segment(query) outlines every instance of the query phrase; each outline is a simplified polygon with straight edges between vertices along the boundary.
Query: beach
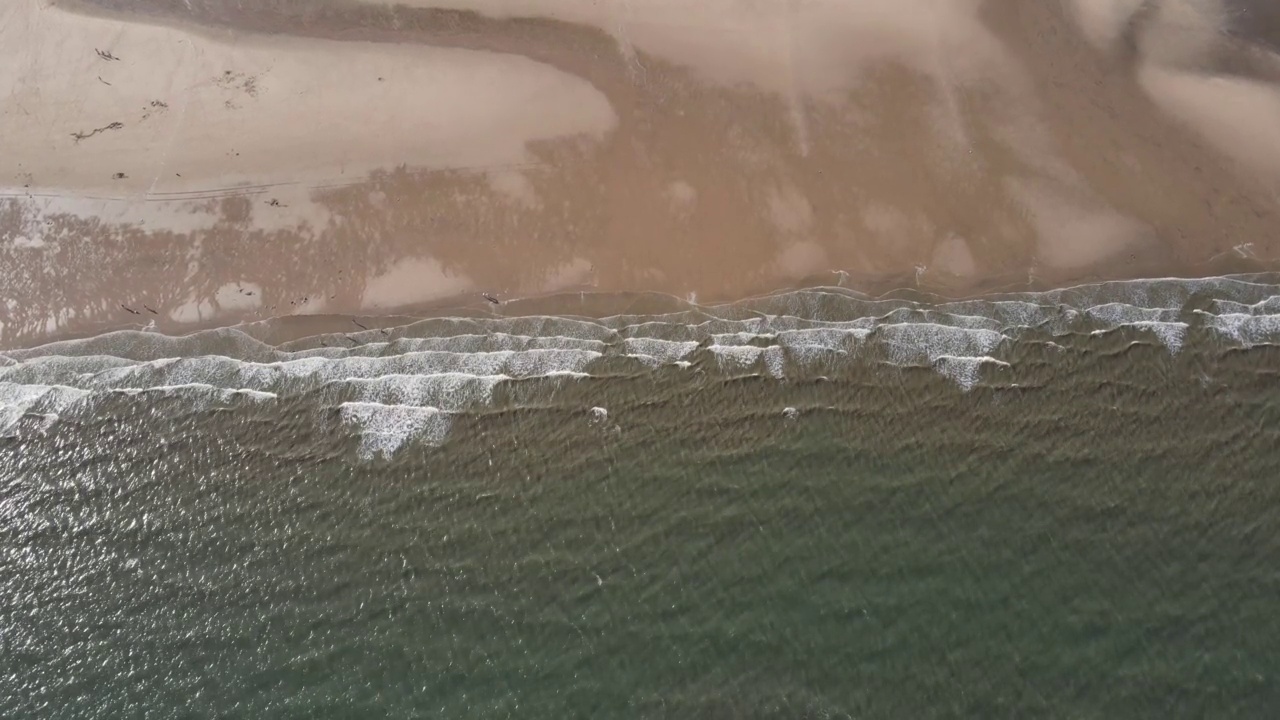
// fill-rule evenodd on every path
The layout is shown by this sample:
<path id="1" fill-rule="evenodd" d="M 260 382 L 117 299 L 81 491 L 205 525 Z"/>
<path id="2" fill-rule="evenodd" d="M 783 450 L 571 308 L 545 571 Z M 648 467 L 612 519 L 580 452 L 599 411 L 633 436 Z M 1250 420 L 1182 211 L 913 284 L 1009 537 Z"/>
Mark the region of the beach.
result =
<path id="1" fill-rule="evenodd" d="M 564 0 L 263 3 L 99 0 L 15 0 L 0 10 L 3 155 L 0 159 L 0 338 L 8 347 L 132 326 L 174 333 L 278 316 L 426 312 L 433 304 L 484 312 L 490 302 L 562 292 L 654 292 L 697 301 L 729 300 L 788 287 L 834 285 L 866 290 L 918 287 L 958 297 L 995 289 L 1043 289 L 1085 279 L 1205 275 L 1268 269 L 1276 259 L 1280 177 L 1280 64 L 1274 51 L 1276 15 L 1257 3 L 1166 2 L 1135 16 L 1132 3 L 1079 0 L 1073 3 L 840 1 L 755 3 L 721 0 L 683 9 L 667 0 L 587 3 Z"/>
<path id="2" fill-rule="evenodd" d="M 0 679 L 0 717 L 105 720 L 126 717 L 653 718 L 1267 718 L 1280 706 L 1280 573 L 1280 10 L 1267 0 L 0 0 Z"/>

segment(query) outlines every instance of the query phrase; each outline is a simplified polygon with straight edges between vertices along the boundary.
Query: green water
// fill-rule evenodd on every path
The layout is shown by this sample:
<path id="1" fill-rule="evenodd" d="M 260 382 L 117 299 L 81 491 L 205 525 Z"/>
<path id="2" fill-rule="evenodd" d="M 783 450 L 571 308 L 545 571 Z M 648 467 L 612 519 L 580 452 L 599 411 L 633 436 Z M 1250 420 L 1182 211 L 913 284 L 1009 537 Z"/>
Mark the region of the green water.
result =
<path id="1" fill-rule="evenodd" d="M 47 450 L 6 452 L 3 704 L 5 717 L 1058 717 L 1267 717 L 1280 701 L 1277 405 L 1258 379 L 1260 395 L 1174 383 L 1108 387 L 1109 405 L 1046 389 L 1025 393 L 882 390 L 856 414 L 814 411 L 794 420 L 738 418 L 730 432 L 760 444 L 719 453 L 714 423 L 676 422 L 642 432 L 642 443 L 597 428 L 575 433 L 539 417 L 478 421 L 452 448 L 387 464 L 353 465 L 335 439 L 264 434 L 266 418 L 188 418 L 205 432 L 174 427 L 166 446 L 140 416 L 73 429 L 114 452 L 99 452 L 55 434 Z M 760 380 L 718 392 L 761 395 Z M 562 426 L 584 427 L 581 416 L 559 419 Z"/>
<path id="2" fill-rule="evenodd" d="M 1021 344 L 969 391 L 928 368 L 857 364 L 784 380 L 753 372 L 724 374 L 696 353 L 689 368 L 540 381 L 539 403 L 504 403 L 458 417 L 440 447 L 411 443 L 390 456 L 363 457 L 347 423 L 306 393 L 267 404 L 234 400 L 198 407 L 174 397 L 113 396 L 93 411 L 0 442 L 0 718 L 348 717 L 607 718 L 1268 718 L 1280 700 L 1280 347 L 1232 348 L 1193 328 L 1181 352 L 1172 353 L 1140 332 L 1061 338 L 1057 349 Z"/>

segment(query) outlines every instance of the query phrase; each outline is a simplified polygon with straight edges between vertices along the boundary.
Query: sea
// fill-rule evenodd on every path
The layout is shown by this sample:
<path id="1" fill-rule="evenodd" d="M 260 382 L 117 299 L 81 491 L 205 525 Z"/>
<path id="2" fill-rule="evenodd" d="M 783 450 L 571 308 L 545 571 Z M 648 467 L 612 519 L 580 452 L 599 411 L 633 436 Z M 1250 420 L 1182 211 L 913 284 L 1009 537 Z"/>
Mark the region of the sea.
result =
<path id="1" fill-rule="evenodd" d="M 1045 292 L 1003 293 L 956 301 L 907 290 L 874 297 L 831 286 L 788 291 L 715 306 L 649 298 L 562 297 L 557 314 L 521 314 L 505 306 L 464 317 L 358 319 L 310 334 L 273 320 L 173 337 L 129 330 L 0 354 L 0 718 L 24 718 L 1269 718 L 1280 717 L 1280 274 L 1104 282 Z"/>

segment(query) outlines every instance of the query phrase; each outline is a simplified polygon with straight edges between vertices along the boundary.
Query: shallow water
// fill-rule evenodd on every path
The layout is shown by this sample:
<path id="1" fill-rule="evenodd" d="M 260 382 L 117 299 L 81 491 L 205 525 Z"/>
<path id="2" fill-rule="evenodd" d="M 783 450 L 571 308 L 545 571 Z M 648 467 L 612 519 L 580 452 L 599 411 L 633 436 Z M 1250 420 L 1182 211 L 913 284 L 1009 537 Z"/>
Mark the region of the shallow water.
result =
<path id="1" fill-rule="evenodd" d="M 1274 598 L 1280 596 L 1280 437 L 1280 277 L 1261 275 L 1203 280 L 1134 281 L 948 303 L 907 295 L 869 298 L 832 288 L 790 292 L 718 307 L 687 306 L 661 316 L 443 318 L 268 344 L 262 325 L 182 337 L 123 332 L 0 356 L 0 674 L 3 717 L 1003 717 L 1267 717 L 1280 700 L 1280 631 Z"/>

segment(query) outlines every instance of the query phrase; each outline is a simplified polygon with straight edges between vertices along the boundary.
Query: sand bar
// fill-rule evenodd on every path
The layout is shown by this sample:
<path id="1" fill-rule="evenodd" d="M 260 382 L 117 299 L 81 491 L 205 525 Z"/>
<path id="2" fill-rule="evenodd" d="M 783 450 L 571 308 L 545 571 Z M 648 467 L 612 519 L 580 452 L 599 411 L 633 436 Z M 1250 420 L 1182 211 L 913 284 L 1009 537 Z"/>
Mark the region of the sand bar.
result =
<path id="1" fill-rule="evenodd" d="M 427 0 L 234 3 L 227 0 L 13 0 L 0 7 L 0 256 L 0 344 L 11 345 L 114 327 L 150 325 L 165 331 L 274 315 L 387 312 L 449 297 L 523 296 L 570 288 L 721 299 L 798 283 L 913 284 L 959 293 L 999 284 L 1038 287 L 1090 277 L 1209 272 L 1270 266 L 1280 255 L 1280 62 L 1273 49 L 1280 21 L 1265 3 L 1167 0 L 1144 9 L 1123 0 L 1048 3 L 910 0 L 710 1 L 693 5 L 666 0 Z"/>

